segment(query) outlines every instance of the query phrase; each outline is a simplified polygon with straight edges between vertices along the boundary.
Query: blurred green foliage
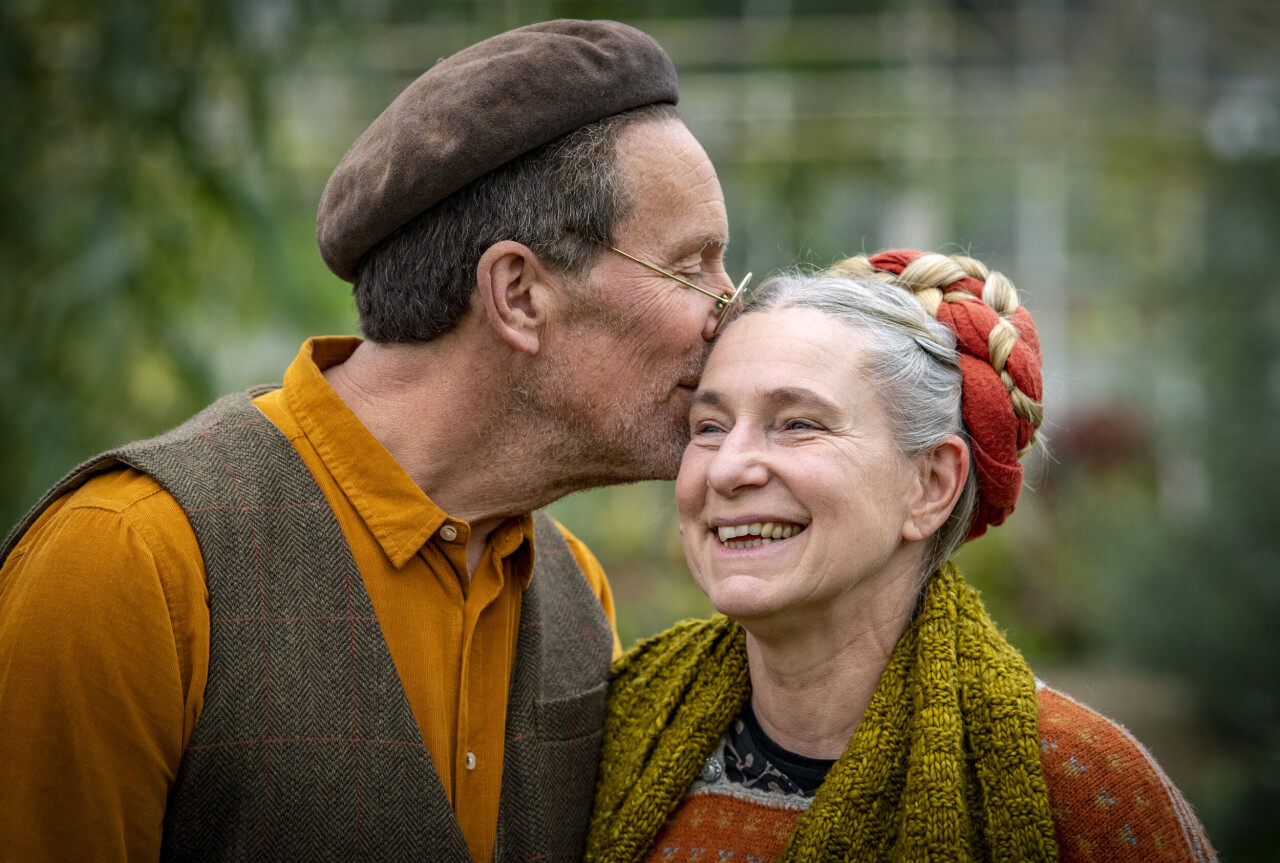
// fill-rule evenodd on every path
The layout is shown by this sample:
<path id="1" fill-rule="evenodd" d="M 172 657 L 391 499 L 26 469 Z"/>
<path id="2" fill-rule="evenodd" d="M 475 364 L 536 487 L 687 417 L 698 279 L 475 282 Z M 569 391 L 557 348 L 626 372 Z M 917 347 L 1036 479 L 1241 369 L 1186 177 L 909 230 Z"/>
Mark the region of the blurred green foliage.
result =
<path id="1" fill-rule="evenodd" d="M 205 404 L 220 389 L 237 354 L 281 342 L 294 346 L 310 330 L 350 326 L 349 301 L 340 292 L 314 290 L 324 270 L 311 252 L 309 205 L 290 197 L 289 180 L 272 167 L 274 125 L 268 92 L 274 74 L 290 67 L 315 39 L 316 22 L 335 13 L 335 4 L 173 3 L 5 3 L 0 21 L 0 99 L 6 118 L 0 137 L 0 157 L 9 168 L 0 184 L 0 248 L 4 285 L 0 300 L 0 339 L 6 347 L 0 378 L 5 407 L 0 429 L 5 519 L 11 523 L 39 490 L 77 459 L 108 445 L 151 433 Z M 262 359 L 287 360 L 291 353 L 277 349 L 249 359 L 251 377 L 263 374 Z"/>
<path id="2" fill-rule="evenodd" d="M 9 525 L 68 467 L 100 449 L 170 427 L 221 393 L 278 377 L 306 335 L 356 330 L 348 287 L 327 273 L 314 249 L 314 210 L 325 178 L 352 140 L 406 83 L 439 57 L 505 28 L 561 15 L 623 18 L 653 33 L 671 51 L 682 77 L 682 110 L 720 171 L 734 231 L 731 271 L 771 269 L 894 245 L 968 250 L 1011 275 L 1037 317 L 1045 344 L 1051 457 L 1030 470 L 1031 486 L 1010 523 L 960 552 L 961 562 L 1015 642 L 1037 663 L 1122 663 L 1174 676 L 1192 693 L 1197 740 L 1223 754 L 1182 782 L 1227 860 L 1275 860 L 1280 844 L 1280 688 L 1275 684 L 1280 648 L 1280 493 L 1280 278 L 1271 260 L 1280 237 L 1280 8 L 1268 0 L 1148 3 L 1143 0 L 877 0 L 657 0 L 647 3 L 534 0 L 150 0 L 6 0 L 0 8 L 0 345 L 0 515 Z M 709 607 L 685 573 L 668 483 L 575 494 L 554 509 L 593 548 L 611 574 L 625 644 Z"/>

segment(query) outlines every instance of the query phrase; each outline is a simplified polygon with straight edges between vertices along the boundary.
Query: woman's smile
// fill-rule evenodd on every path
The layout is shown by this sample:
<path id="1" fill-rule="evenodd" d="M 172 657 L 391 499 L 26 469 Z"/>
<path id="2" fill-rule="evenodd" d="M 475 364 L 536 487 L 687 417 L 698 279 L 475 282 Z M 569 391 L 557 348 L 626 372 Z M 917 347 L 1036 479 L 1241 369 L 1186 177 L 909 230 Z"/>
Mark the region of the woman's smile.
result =
<path id="1" fill-rule="evenodd" d="M 732 549 L 745 549 L 778 543 L 791 538 L 805 529 L 806 525 L 780 520 L 756 521 L 734 525 L 722 525 L 714 528 L 714 533 L 724 547 Z"/>

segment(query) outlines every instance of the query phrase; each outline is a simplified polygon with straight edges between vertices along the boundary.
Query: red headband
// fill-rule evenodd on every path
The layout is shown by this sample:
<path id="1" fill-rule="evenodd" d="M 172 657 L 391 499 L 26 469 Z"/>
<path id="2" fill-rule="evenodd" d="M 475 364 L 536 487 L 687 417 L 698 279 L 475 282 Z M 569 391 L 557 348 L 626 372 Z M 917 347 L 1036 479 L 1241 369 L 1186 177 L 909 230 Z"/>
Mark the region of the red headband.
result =
<path id="1" fill-rule="evenodd" d="M 1005 381 L 992 362 L 990 336 L 1002 319 L 999 313 L 985 302 L 943 300 L 935 317 L 956 333 L 963 379 L 962 414 L 971 439 L 971 449 L 979 485 L 979 499 L 968 539 L 984 534 L 988 525 L 1000 525 L 1015 507 L 1022 484 L 1023 469 L 1017 458 L 1031 444 L 1037 425 L 1014 411 L 1008 381 L 1037 404 L 1042 400 L 1041 351 L 1031 314 L 1019 305 L 1007 317 L 1019 336 L 1004 363 Z M 900 275 L 909 264 L 925 254 L 915 250 L 893 250 L 871 255 L 868 262 L 877 269 Z M 948 285 L 938 285 L 945 295 L 959 290 L 981 299 L 985 282 L 968 275 Z"/>

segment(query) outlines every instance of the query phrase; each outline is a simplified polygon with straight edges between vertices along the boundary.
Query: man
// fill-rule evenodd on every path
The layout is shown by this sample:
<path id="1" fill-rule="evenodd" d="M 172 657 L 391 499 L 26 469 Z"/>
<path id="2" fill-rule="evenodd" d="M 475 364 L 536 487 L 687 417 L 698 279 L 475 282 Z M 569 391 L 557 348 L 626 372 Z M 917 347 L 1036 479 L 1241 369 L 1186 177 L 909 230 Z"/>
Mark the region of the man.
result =
<path id="1" fill-rule="evenodd" d="M 438 63 L 401 94 L 352 147 L 331 178 L 320 205 L 317 236 L 325 262 L 354 288 L 365 339 L 310 339 L 277 388 L 225 398 L 176 431 L 88 463 L 48 495 L 6 543 L 0 581 L 0 854 L 4 859 L 329 859 L 532 860 L 578 858 L 595 775 L 605 676 L 616 647 L 608 583 L 588 550 L 536 510 L 575 489 L 674 475 L 686 436 L 686 412 L 710 341 L 735 299 L 721 261 L 728 227 L 713 167 L 673 111 L 678 86 L 669 59 L 649 36 L 614 22 L 555 21 L 501 34 Z"/>

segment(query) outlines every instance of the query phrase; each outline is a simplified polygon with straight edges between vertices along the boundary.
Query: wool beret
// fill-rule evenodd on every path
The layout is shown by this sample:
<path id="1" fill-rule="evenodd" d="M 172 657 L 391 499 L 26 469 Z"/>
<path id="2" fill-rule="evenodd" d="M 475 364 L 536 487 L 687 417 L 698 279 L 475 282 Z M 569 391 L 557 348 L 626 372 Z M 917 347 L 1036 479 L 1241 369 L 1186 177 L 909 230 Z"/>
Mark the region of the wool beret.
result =
<path id="1" fill-rule="evenodd" d="M 476 179 L 527 152 L 576 129 L 616 113 L 654 103 L 678 101 L 677 77 L 671 60 L 651 36 L 619 22 L 560 19 L 523 27 L 494 36 L 441 60 L 407 87 L 356 141 L 333 172 L 322 195 L 317 218 L 317 238 L 322 257 L 335 275 L 352 282 L 360 258 L 381 240 L 436 203 Z"/>

